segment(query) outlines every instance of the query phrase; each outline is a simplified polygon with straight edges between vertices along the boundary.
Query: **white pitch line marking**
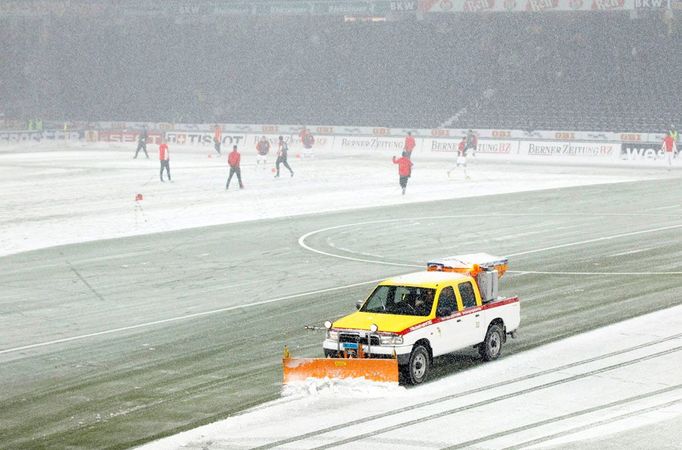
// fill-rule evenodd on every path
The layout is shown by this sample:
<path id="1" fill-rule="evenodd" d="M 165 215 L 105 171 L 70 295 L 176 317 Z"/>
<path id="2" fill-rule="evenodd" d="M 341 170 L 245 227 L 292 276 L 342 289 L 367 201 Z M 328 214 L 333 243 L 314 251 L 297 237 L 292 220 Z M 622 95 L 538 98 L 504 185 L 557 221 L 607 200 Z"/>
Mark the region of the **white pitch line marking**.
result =
<path id="1" fill-rule="evenodd" d="M 360 252 L 355 252 L 353 253 L 359 254 L 365 256 L 380 258 L 382 258 L 385 256 L 370 253 Z"/>
<path id="2" fill-rule="evenodd" d="M 381 255 L 356 251 L 343 247 L 334 246 L 337 248 L 337 249 L 348 253 L 361 255 L 371 257 L 379 258 L 383 258 L 383 256 Z"/>
<path id="3" fill-rule="evenodd" d="M 678 208 L 682 205 L 669 205 L 671 206 L 666 206 L 654 208 L 649 209 L 650 211 L 661 210 L 673 209 Z"/>
<path id="4" fill-rule="evenodd" d="M 664 272 L 580 272 L 558 271 L 514 271 L 508 270 L 507 273 L 512 273 L 518 276 L 531 274 L 550 275 L 582 276 L 597 275 L 602 276 L 606 275 L 629 276 L 667 275 L 682 275 L 682 271 Z"/>
<path id="5" fill-rule="evenodd" d="M 299 245 L 305 249 L 314 253 L 332 257 L 342 259 L 359 262 L 365 262 L 374 264 L 378 264 L 401 267 L 415 267 L 422 268 L 424 265 L 419 265 L 399 263 L 394 263 L 353 257 L 340 255 L 335 254 L 326 252 L 313 248 L 309 246 L 305 243 L 305 239 L 309 236 L 316 233 L 339 227 L 332 227 L 320 230 L 308 233 L 300 237 L 298 241 Z"/>
<path id="6" fill-rule="evenodd" d="M 375 264 L 402 267 L 424 268 L 424 264 L 412 264 L 388 262 L 354 257 L 335 254 L 316 249 L 306 244 L 305 240 L 310 236 L 331 230 L 356 226 L 410 220 L 414 220 L 414 218 L 405 218 L 401 219 L 391 219 L 340 225 L 324 228 L 306 233 L 299 238 L 298 243 L 302 248 L 315 253 L 336 258 L 359 262 L 363 262 Z M 615 239 L 637 235 L 682 228 L 682 224 L 651 229 L 625 233 L 552 246 L 543 248 L 509 254 L 507 256 L 511 257 L 541 252 L 602 241 Z M 591 272 L 552 272 L 530 271 L 521 271 L 525 274 L 546 274 L 569 275 L 641 275 L 682 274 L 682 272 L 603 272 L 599 273 Z M 436 219 L 462 217 L 464 216 L 435 216 L 431 217 L 420 218 L 422 219 Z"/>
<path id="7" fill-rule="evenodd" d="M 654 249 L 659 248 L 657 247 L 646 247 L 648 248 L 643 248 L 626 251 L 608 255 L 606 255 L 607 259 L 609 257 L 614 257 L 630 255 L 643 252 Z"/>
<path id="8" fill-rule="evenodd" d="M 508 257 L 518 256 L 541 252 L 562 248 L 609 240 L 645 234 L 682 228 L 682 225 L 673 225 L 670 226 L 638 231 L 626 233 L 622 233 L 614 235 L 580 241 L 547 247 L 528 251 L 509 254 Z"/>
<path id="9" fill-rule="evenodd" d="M 303 297 L 361 286 L 363 285 L 376 283 L 384 279 L 377 279 L 340 286 L 285 296 L 242 305 L 239 305 L 201 312 L 149 322 L 97 332 L 75 336 L 33 344 L 8 349 L 0 350 L 0 354 L 5 354 L 42 347 L 63 343 L 99 336 L 137 329 L 168 323 L 212 315 L 239 309 L 244 309 L 267 304 L 275 303 L 291 299 Z"/>

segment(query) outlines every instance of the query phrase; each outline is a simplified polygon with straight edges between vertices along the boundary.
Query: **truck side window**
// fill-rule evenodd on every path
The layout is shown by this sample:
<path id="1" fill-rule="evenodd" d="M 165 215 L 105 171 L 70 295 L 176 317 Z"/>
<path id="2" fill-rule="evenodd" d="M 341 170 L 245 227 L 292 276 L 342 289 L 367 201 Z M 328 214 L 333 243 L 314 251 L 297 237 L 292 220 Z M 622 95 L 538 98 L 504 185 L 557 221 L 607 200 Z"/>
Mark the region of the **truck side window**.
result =
<path id="1" fill-rule="evenodd" d="M 476 306 L 476 299 L 474 291 L 472 286 L 470 282 L 466 282 L 459 285 L 459 290 L 463 305 L 464 309 Z"/>
<path id="2" fill-rule="evenodd" d="M 456 299 L 454 291 L 452 287 L 449 286 L 442 289 L 439 298 L 437 312 L 437 317 L 442 317 L 450 315 L 454 313 L 457 309 Z"/>

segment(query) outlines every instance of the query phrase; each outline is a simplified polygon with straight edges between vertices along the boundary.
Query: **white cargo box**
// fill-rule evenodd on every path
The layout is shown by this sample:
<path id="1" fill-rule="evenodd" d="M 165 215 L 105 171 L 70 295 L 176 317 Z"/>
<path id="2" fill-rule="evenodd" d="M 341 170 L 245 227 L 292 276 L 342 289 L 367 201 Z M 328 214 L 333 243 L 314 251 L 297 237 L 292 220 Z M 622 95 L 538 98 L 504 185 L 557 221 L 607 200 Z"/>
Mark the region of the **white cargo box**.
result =
<path id="1" fill-rule="evenodd" d="M 430 261 L 427 264 L 427 270 L 432 271 L 457 272 L 470 275 L 476 279 L 481 296 L 483 302 L 488 302 L 496 299 L 498 295 L 498 279 L 506 272 L 508 265 L 508 258 L 494 256 L 486 253 L 475 253 L 477 254 L 458 255 Z"/>
<path id="2" fill-rule="evenodd" d="M 500 277 L 508 264 L 508 258 L 495 256 L 485 253 L 476 253 L 474 254 L 459 255 L 433 260 L 428 262 L 427 267 L 432 270 L 454 270 L 458 269 L 462 270 L 471 269 L 477 266 L 484 270 L 497 270 L 502 272 Z M 505 268 L 501 270 L 502 266 Z"/>

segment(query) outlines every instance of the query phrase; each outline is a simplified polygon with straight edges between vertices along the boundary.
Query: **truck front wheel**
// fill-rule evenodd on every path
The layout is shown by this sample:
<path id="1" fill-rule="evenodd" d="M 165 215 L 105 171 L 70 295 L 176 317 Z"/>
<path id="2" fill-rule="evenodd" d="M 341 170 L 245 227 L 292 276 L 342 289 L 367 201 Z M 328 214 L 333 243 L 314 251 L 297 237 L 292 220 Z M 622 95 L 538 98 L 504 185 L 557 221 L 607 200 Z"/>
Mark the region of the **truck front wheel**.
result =
<path id="1" fill-rule="evenodd" d="M 422 383 L 427 377 L 429 370 L 430 359 L 428 350 L 422 345 L 416 345 L 411 352 L 406 372 L 407 374 L 409 383 L 414 385 Z"/>
<path id="2" fill-rule="evenodd" d="M 489 327 L 485 337 L 485 341 L 479 345 L 479 352 L 485 361 L 491 361 L 496 359 L 500 356 L 502 347 L 503 337 L 503 331 L 501 325 L 494 324 Z"/>

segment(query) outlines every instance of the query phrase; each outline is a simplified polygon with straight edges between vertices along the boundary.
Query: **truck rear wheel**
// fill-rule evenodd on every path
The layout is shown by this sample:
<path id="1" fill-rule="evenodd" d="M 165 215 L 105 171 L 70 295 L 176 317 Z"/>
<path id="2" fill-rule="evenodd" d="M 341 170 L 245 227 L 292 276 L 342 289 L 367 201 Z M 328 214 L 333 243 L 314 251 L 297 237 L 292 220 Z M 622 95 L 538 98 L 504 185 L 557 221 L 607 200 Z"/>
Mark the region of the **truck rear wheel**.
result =
<path id="1" fill-rule="evenodd" d="M 504 337 L 502 327 L 496 324 L 492 324 L 488 329 L 484 342 L 479 345 L 479 352 L 485 361 L 491 361 L 496 359 L 500 356 Z"/>
<path id="2" fill-rule="evenodd" d="M 406 372 L 408 382 L 415 385 L 423 382 L 427 377 L 430 366 L 430 358 L 429 353 L 425 346 L 421 345 L 416 345 L 411 352 Z"/>

